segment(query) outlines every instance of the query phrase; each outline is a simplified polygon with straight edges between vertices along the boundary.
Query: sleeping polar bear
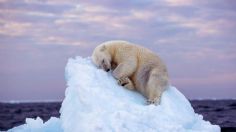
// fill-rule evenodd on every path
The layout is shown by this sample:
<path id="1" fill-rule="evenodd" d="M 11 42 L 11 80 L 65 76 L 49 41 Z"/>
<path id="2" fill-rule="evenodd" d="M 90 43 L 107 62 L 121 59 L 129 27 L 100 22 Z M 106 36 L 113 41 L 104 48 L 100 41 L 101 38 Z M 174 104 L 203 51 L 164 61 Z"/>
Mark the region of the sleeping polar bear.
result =
<path id="1" fill-rule="evenodd" d="M 119 85 L 123 86 L 128 89 L 137 91 L 147 98 L 147 104 L 156 104 L 156 105 L 160 104 L 161 96 L 164 90 L 168 88 L 169 82 L 167 69 L 165 65 L 161 59 L 151 51 L 145 48 L 131 43 L 126 41 L 120 41 L 111 41 L 105 42 L 96 47 L 93 52 L 92 56 L 92 60 L 95 65 L 103 69 L 108 72 L 109 70 L 113 70 L 112 74 L 117 80 Z"/>

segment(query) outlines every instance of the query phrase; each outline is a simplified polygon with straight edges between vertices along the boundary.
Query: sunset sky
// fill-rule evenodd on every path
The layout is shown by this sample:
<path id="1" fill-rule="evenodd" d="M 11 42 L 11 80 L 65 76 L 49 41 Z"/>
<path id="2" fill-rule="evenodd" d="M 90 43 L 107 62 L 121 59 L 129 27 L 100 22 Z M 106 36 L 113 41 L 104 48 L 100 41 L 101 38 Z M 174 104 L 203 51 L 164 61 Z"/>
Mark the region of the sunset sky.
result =
<path id="1" fill-rule="evenodd" d="M 169 72 L 172 85 L 176 86 L 180 91 L 190 99 L 213 98 L 236 98 L 236 0 L 125 0 L 114 1 L 110 0 L 94 0 L 92 1 L 80 0 L 0 0 L 0 101 L 21 100 L 63 100 L 66 84 L 64 77 L 64 69 L 68 59 L 77 56 L 81 56 L 85 57 L 90 56 L 94 48 L 99 44 L 105 41 L 114 39 L 125 40 L 139 44 L 152 50 L 160 56 L 166 62 Z"/>

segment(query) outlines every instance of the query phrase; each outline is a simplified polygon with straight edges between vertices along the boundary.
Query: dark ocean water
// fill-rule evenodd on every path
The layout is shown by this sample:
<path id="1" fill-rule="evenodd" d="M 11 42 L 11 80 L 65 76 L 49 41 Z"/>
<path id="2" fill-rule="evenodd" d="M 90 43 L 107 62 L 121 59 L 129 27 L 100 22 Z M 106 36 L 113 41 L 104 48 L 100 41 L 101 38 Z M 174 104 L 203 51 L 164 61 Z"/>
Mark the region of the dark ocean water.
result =
<path id="1" fill-rule="evenodd" d="M 0 103 L 0 131 L 4 131 L 14 127 L 25 123 L 25 118 L 35 118 L 39 116 L 40 117 L 45 121 L 46 121 L 51 117 L 59 117 L 60 115 L 59 111 L 61 106 L 61 102 L 52 102 L 48 103 L 42 102 L 44 103 Z M 191 103 L 196 113 L 202 114 L 204 119 L 209 121 L 213 124 L 221 125 L 220 126 L 222 131 L 232 132 L 236 132 L 236 100 L 192 100 Z"/>

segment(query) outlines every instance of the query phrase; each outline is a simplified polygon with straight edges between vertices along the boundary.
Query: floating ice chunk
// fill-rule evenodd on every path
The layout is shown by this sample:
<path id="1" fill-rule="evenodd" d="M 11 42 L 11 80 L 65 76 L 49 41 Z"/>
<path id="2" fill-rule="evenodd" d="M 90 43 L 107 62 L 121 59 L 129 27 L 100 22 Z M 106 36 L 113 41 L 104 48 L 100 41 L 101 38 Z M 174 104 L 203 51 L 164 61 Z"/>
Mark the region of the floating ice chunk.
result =
<path id="1" fill-rule="evenodd" d="M 60 118 L 52 117 L 46 122 L 44 124 L 43 121 L 40 117 L 35 118 L 37 119 L 27 118 L 26 119 L 26 124 L 19 126 L 9 130 L 9 132 L 63 132 L 63 129 L 61 127 L 61 121 L 58 119 Z"/>

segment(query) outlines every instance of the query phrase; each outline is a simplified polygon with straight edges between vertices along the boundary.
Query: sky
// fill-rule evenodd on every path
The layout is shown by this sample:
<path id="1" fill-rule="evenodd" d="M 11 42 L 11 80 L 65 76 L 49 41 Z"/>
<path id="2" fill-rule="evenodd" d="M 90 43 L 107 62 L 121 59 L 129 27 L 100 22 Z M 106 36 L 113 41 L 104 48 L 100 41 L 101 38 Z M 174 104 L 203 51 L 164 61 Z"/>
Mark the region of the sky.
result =
<path id="1" fill-rule="evenodd" d="M 35 101 L 62 100 L 64 97 L 64 92 L 66 88 L 66 83 L 64 77 L 65 66 L 68 59 L 76 56 L 80 56 L 84 57 L 91 56 L 93 49 L 98 45 L 105 41 L 112 40 L 126 40 L 141 45 L 150 49 L 160 56 L 167 65 L 172 85 L 176 86 L 184 95 L 190 99 L 224 99 L 236 97 L 236 10 L 236 0 L 230 0 L 137 0 L 121 0 L 117 1 L 107 0 L 95 0 L 91 1 L 81 0 L 0 0 L 0 101 Z"/>

